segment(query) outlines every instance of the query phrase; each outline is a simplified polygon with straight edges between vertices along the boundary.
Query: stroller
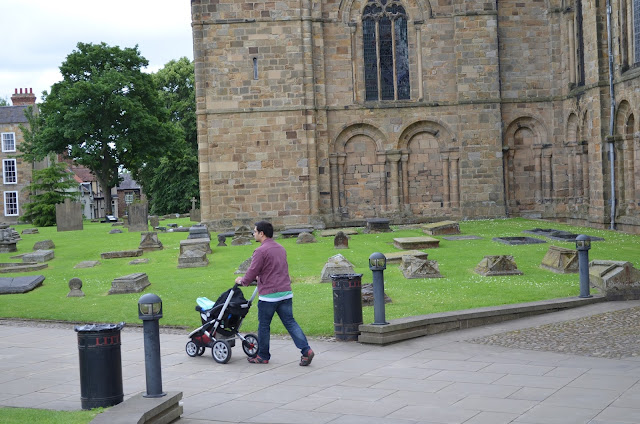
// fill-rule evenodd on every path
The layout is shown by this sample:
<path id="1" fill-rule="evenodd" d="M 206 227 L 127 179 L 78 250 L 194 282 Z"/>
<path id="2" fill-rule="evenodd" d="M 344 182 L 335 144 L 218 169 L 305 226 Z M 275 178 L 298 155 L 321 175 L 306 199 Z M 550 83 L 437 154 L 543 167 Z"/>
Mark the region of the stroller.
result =
<path id="1" fill-rule="evenodd" d="M 212 355 L 215 361 L 222 364 L 227 363 L 231 357 L 231 347 L 235 347 L 235 337 L 239 338 L 242 342 L 242 347 L 246 355 L 250 357 L 257 357 L 258 347 L 258 337 L 254 334 L 243 335 L 238 332 L 244 318 L 247 314 L 253 301 L 257 294 L 257 286 L 248 302 L 245 298 L 237 283 L 232 288 L 222 293 L 215 303 L 205 297 L 201 297 L 196 300 L 197 305 L 194 309 L 200 313 L 202 325 L 189 334 L 190 339 L 186 345 L 186 352 L 190 357 L 194 357 L 203 355 L 207 346 L 212 349 Z"/>

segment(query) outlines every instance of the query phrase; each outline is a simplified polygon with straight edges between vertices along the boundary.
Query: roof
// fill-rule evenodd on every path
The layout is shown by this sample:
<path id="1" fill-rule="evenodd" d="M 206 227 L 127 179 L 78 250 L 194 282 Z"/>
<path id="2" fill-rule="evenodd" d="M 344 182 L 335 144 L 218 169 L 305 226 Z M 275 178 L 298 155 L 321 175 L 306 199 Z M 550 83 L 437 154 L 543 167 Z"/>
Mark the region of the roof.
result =
<path id="1" fill-rule="evenodd" d="M 24 112 L 28 106 L 2 106 L 0 109 L 0 123 L 4 124 L 19 123 L 26 123 L 28 122 L 24 114 Z"/>
<path id="2" fill-rule="evenodd" d="M 96 178 L 89 169 L 83 166 L 69 166 L 69 168 L 81 181 L 79 182 L 91 182 L 96 181 Z"/>
<path id="3" fill-rule="evenodd" d="M 141 189 L 140 185 L 134 180 L 132 179 L 131 174 L 127 173 L 123 173 L 119 176 L 123 178 L 122 182 L 118 185 L 117 190 L 137 190 Z"/>

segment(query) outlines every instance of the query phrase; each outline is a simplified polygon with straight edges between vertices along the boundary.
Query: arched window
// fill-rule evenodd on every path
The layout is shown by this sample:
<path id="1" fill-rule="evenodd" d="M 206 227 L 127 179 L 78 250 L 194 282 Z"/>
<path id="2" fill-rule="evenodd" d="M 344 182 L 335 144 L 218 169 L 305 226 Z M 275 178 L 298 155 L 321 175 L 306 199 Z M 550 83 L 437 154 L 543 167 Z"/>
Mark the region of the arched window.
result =
<path id="1" fill-rule="evenodd" d="M 640 62 L 640 0 L 633 0 L 633 30 L 634 54 L 635 52 L 634 59 L 634 63 Z"/>
<path id="2" fill-rule="evenodd" d="M 366 94 L 365 99 L 369 101 L 376 100 L 401 100 L 410 98 L 409 62 L 408 57 L 407 16 L 404 8 L 399 0 L 369 0 L 363 12 L 363 19 L 364 67 Z"/>

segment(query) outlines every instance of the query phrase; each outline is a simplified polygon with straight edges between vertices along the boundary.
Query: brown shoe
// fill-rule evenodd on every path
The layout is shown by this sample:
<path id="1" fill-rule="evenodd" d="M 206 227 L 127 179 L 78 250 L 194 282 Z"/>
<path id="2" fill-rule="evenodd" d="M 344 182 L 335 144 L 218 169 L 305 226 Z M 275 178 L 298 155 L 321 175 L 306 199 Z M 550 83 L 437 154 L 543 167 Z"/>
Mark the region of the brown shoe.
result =
<path id="1" fill-rule="evenodd" d="M 269 360 L 263 359 L 258 356 L 254 357 L 248 357 L 247 359 L 249 363 L 258 364 L 268 364 L 269 362 Z"/>
<path id="2" fill-rule="evenodd" d="M 315 355 L 313 351 L 314 350 L 309 349 L 306 356 L 303 355 L 301 358 L 299 366 L 307 366 L 311 363 L 313 358 Z"/>

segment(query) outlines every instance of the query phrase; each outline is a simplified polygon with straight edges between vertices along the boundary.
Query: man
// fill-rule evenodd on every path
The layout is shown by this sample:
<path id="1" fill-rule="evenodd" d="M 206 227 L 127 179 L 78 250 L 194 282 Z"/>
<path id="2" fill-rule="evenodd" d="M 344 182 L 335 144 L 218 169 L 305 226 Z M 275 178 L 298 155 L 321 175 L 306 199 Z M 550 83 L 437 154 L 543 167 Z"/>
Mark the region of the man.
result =
<path id="1" fill-rule="evenodd" d="M 292 291 L 285 249 L 273 240 L 273 225 L 265 220 L 256 223 L 253 231 L 254 239 L 261 245 L 254 251 L 251 264 L 245 275 L 236 278 L 235 283 L 246 286 L 257 279 L 259 296 L 258 309 L 258 355 L 254 358 L 248 358 L 249 363 L 266 364 L 270 361 L 270 324 L 276 312 L 296 345 L 301 351 L 302 355 L 299 366 L 308 366 L 314 357 L 314 353 L 309 346 L 305 335 L 293 316 L 292 305 Z"/>

